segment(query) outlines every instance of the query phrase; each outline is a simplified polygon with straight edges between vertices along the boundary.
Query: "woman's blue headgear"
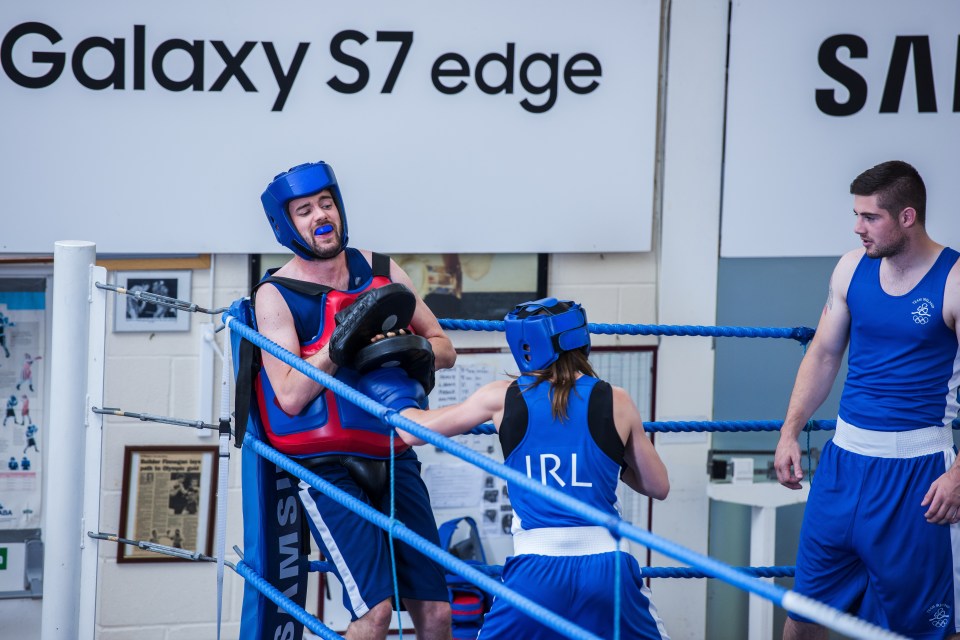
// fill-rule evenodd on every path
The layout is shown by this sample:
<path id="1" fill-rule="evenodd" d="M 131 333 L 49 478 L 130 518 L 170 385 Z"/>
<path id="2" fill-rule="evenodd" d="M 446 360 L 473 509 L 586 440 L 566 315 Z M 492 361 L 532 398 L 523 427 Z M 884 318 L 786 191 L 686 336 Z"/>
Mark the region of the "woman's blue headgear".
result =
<path id="1" fill-rule="evenodd" d="M 546 298 L 517 305 L 505 318 L 505 334 L 512 353 L 521 371 L 526 372 L 544 369 L 557 360 L 560 353 L 585 347 L 589 354 L 590 339 L 585 312 L 580 305 L 572 301 L 553 298 Z"/>
<path id="2" fill-rule="evenodd" d="M 320 258 L 304 242 L 294 226 L 287 211 L 287 204 L 293 199 L 313 195 L 328 188 L 332 195 L 339 211 L 342 228 L 341 251 L 347 246 L 348 238 L 346 217 L 341 195 L 334 172 L 331 166 L 321 161 L 298 165 L 276 176 L 263 193 L 261 199 L 265 213 L 279 243 L 290 249 L 301 258 L 312 260 Z"/>

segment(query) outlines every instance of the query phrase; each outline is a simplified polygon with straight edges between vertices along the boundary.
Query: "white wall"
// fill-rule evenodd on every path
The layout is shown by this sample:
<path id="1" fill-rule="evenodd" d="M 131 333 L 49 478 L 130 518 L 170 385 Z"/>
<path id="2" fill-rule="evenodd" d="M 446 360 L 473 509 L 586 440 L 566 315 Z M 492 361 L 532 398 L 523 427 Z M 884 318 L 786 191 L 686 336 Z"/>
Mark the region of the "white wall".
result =
<path id="1" fill-rule="evenodd" d="M 117 563 L 116 543 L 101 542 L 97 611 L 97 637 L 103 640 L 117 640 L 135 637 L 150 640 L 197 640 L 215 637 L 216 605 L 216 569 L 214 564 L 177 562 L 165 564 Z M 201 384 L 216 390 L 221 375 L 218 362 L 212 379 L 200 380 L 200 323 L 209 321 L 210 316 L 193 314 L 189 333 L 107 333 L 104 405 L 129 411 L 211 422 L 211 416 L 198 416 L 197 409 Z M 105 420 L 100 530 L 107 532 L 118 532 L 124 449 L 127 445 L 217 445 L 217 436 L 202 437 L 192 428 L 108 416 Z M 193 270 L 193 291 L 179 296 L 207 308 L 225 306 L 247 293 L 247 256 L 219 255 L 214 257 L 213 270 Z M 234 543 L 242 547 L 239 452 L 231 447 L 227 558 L 235 563 L 238 559 L 231 549 Z M 239 632 L 242 580 L 227 568 L 224 579 L 224 638 L 236 638 Z M 108 306 L 108 318 L 112 318 L 112 302 Z M 211 289 L 211 271 L 216 279 Z"/>

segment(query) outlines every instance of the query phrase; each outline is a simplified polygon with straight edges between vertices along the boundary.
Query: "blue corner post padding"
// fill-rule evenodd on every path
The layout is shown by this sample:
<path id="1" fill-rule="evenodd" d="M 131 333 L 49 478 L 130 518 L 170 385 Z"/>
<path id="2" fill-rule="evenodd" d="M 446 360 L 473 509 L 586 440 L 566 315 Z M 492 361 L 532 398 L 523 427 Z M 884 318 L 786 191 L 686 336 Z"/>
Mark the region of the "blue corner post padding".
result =
<path id="1" fill-rule="evenodd" d="M 308 569 L 308 531 L 298 496 L 298 479 L 258 455 L 248 446 L 241 449 L 242 467 L 242 504 L 244 535 L 243 559 L 246 564 L 301 607 L 305 605 Z M 240 638 L 252 640 L 303 640 L 303 625 L 248 583 L 244 588 Z M 246 417 L 246 431 L 258 439 L 265 440 L 251 383 L 256 376 L 259 359 L 256 348 L 236 333 L 231 333 L 231 346 L 237 383 L 235 408 L 239 427 L 241 413 Z M 234 302 L 225 314 L 251 327 L 256 327 L 252 308 L 248 298 Z M 244 437 L 238 428 L 239 445 Z"/>

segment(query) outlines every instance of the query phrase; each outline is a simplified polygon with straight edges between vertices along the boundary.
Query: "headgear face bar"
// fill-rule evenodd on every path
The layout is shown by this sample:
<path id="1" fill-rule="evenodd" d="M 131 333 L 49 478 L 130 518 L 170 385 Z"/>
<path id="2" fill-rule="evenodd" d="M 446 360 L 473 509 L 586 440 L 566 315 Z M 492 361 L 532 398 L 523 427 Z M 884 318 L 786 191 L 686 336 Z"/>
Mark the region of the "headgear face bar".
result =
<path id="1" fill-rule="evenodd" d="M 276 176 L 263 193 L 261 199 L 265 213 L 279 243 L 290 249 L 297 255 L 307 260 L 312 260 L 320 258 L 304 242 L 295 228 L 287 211 L 287 204 L 293 199 L 313 195 L 327 188 L 331 193 L 339 211 L 342 228 L 341 251 L 348 245 L 348 232 L 346 216 L 339 187 L 332 167 L 323 161 L 298 165 Z"/>
<path id="2" fill-rule="evenodd" d="M 585 348 L 589 354 L 590 339 L 585 312 L 580 305 L 572 301 L 553 298 L 546 298 L 517 305 L 505 318 L 505 331 L 508 344 L 520 370 L 526 372 L 544 369 L 557 360 L 561 352 Z"/>

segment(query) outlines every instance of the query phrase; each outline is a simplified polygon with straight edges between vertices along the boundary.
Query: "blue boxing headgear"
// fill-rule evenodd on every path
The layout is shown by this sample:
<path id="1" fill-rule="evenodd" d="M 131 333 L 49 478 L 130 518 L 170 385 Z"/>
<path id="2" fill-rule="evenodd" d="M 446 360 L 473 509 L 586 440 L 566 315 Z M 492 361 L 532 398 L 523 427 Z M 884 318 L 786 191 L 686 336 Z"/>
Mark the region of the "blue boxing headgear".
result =
<path id="1" fill-rule="evenodd" d="M 589 353 L 590 339 L 585 312 L 580 305 L 572 301 L 553 298 L 546 298 L 517 305 L 505 318 L 505 331 L 508 344 L 521 372 L 527 372 L 544 369 L 557 360 L 561 352 L 584 348 Z"/>
<path id="2" fill-rule="evenodd" d="M 320 258 L 304 242 L 294 226 L 287 211 L 287 205 L 291 200 L 312 195 L 328 189 L 331 193 L 339 211 L 342 229 L 341 250 L 347 246 L 348 239 L 346 215 L 337 181 L 332 167 L 323 161 L 298 165 L 276 176 L 263 193 L 261 199 L 265 213 L 279 243 L 290 249 L 297 255 L 307 260 L 312 260 Z"/>

